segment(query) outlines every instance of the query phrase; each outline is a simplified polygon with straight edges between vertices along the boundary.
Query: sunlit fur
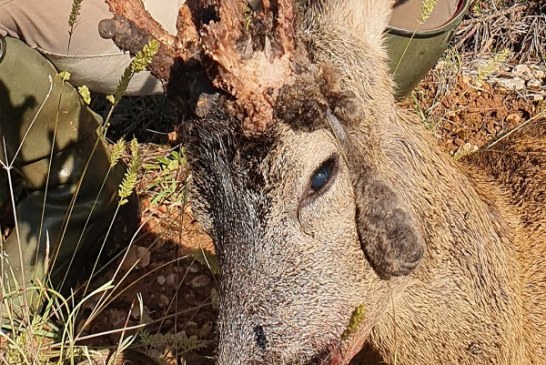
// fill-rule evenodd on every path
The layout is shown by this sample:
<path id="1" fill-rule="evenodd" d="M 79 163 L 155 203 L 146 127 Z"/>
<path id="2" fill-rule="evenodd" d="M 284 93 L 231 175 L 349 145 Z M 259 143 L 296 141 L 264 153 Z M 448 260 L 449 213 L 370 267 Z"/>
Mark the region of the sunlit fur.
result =
<path id="1" fill-rule="evenodd" d="M 441 151 L 428 131 L 411 115 L 395 105 L 381 37 L 388 18 L 390 2 L 377 0 L 301 1 L 300 25 L 314 62 L 322 69 L 330 89 L 313 92 L 313 86 L 300 85 L 300 95 L 294 91 L 281 104 L 295 103 L 299 108 L 290 111 L 290 106 L 279 107 L 278 123 L 258 139 L 243 137 L 238 122 L 222 112 L 189 128 L 187 146 L 193 173 L 193 202 L 196 213 L 214 239 L 222 269 L 218 365 L 299 364 L 342 363 L 339 358 L 329 357 L 339 346 L 354 309 L 363 303 L 365 310 L 363 329 L 369 348 L 387 364 L 405 365 L 456 364 L 546 364 L 546 209 L 546 128 L 544 123 L 526 127 L 489 151 L 480 152 L 461 163 Z M 366 256 L 366 230 L 359 230 L 358 212 L 371 208 L 370 201 L 380 209 L 401 209 L 404 230 L 411 226 L 418 244 L 422 236 L 425 253 L 418 265 L 402 275 L 383 280 Z M 327 190 L 319 194 L 308 194 L 310 176 L 327 158 L 339 156 L 338 172 Z M 384 184 L 395 198 L 386 206 L 361 191 L 376 183 Z M 356 101 L 356 110 L 347 110 L 333 97 L 350 91 Z M 341 120 L 345 137 L 334 136 L 328 114 L 330 110 Z M 256 340 L 256 326 L 263 328 L 265 339 Z M 384 240 L 384 244 L 403 250 L 406 246 Z M 355 344 L 361 347 L 363 338 L 354 338 Z"/>

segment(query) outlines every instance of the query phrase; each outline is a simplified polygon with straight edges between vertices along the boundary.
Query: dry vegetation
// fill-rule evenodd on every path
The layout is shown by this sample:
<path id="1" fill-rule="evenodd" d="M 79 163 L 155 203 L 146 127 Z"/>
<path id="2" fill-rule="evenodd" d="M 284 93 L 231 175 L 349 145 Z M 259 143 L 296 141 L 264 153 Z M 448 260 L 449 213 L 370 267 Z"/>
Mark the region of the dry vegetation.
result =
<path id="1" fill-rule="evenodd" d="M 456 34 L 452 47 L 445 52 L 444 56 L 405 102 L 408 106 L 413 107 L 427 125 L 437 136 L 440 144 L 457 158 L 492 143 L 529 120 L 544 119 L 546 91 L 546 53 L 546 4 L 536 1 L 477 1 L 472 4 L 469 12 Z"/>

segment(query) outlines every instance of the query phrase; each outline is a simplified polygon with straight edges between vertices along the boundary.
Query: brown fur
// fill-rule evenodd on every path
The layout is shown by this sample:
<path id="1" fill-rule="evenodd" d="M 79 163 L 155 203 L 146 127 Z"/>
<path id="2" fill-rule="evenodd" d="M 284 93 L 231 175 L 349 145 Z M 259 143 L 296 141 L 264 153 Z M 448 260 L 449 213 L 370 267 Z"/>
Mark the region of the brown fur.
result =
<path id="1" fill-rule="evenodd" d="M 325 11 L 307 14 L 333 25 L 333 30 L 318 27 L 310 32 L 317 59 L 336 64 L 343 86 L 361 96 L 365 104 L 379 100 L 380 111 L 391 116 L 375 118 L 358 127 L 364 133 L 372 129 L 379 135 L 380 152 L 376 158 L 383 174 L 403 191 L 421 219 L 428 247 L 428 256 L 413 277 L 406 278 L 405 289 L 398 303 L 388 310 L 398 320 L 394 322 L 384 315 L 373 331 L 371 343 L 380 351 L 388 363 L 397 351 L 399 364 L 455 363 L 538 364 L 546 362 L 546 266 L 544 258 L 546 234 L 546 212 L 543 207 L 546 191 L 546 127 L 530 127 L 489 151 L 483 151 L 468 159 L 466 174 L 449 157 L 440 152 L 422 126 L 416 124 L 383 95 L 373 96 L 366 82 L 370 63 L 365 67 L 361 64 L 370 46 L 379 54 L 371 64 L 379 68 L 376 73 L 384 72 L 385 66 L 382 49 L 366 38 L 361 45 L 347 49 L 342 45 L 360 42 L 356 38 L 349 42 L 347 31 L 339 28 L 351 23 L 364 23 L 370 14 L 358 13 L 358 7 L 350 1 L 329 1 Z M 353 18 L 341 25 L 333 14 L 344 13 L 354 12 Z M 377 94 L 391 89 L 387 86 Z M 398 332 L 394 339 L 394 326 Z M 318 44 L 331 48 L 322 49 Z"/>
<path id="2" fill-rule="evenodd" d="M 546 127 L 538 122 L 489 149 L 478 153 L 459 164 L 439 149 L 431 136 L 416 119 L 396 106 L 381 37 L 388 18 L 390 2 L 379 0 L 301 1 L 302 31 L 315 63 L 333 78 L 329 92 L 318 93 L 297 83 L 300 91 L 278 101 L 278 123 L 261 138 L 245 139 L 237 122 L 220 113 L 190 130 L 187 145 L 194 178 L 194 208 L 214 238 L 222 269 L 218 363 L 222 365 L 251 364 L 344 364 L 367 340 L 368 348 L 388 364 L 546 364 L 546 213 L 543 206 L 546 195 Z M 318 167 L 334 157 L 337 166 L 325 188 L 313 193 L 308 183 Z M 346 335 L 354 309 L 364 305 L 365 317 L 355 334 Z M 385 274 L 400 268 L 400 263 L 411 264 L 387 281 Z M 359 101 L 347 104 L 344 94 Z"/>

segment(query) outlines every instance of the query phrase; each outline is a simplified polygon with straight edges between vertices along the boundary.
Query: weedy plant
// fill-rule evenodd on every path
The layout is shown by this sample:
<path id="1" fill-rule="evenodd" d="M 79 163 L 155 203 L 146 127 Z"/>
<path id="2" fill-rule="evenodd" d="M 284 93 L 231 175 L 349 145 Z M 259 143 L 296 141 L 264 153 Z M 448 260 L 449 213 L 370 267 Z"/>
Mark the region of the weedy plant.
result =
<path id="1" fill-rule="evenodd" d="M 98 358 L 104 355 L 101 351 L 91 349 L 81 343 L 90 337 L 82 335 L 90 320 L 82 324 L 81 320 L 83 308 L 91 304 L 93 308 L 92 317 L 96 317 L 107 305 L 114 292 L 119 291 L 121 281 L 117 282 L 116 275 L 98 288 L 91 290 L 87 284 L 69 294 L 62 294 L 51 286 L 49 272 L 55 257 L 48 251 L 44 281 L 36 280 L 30 285 L 23 283 L 15 288 L 6 286 L 3 279 L 0 283 L 0 364 L 12 365 L 17 364 L 33 365 L 52 364 L 74 364 Z M 110 119 L 115 108 L 120 101 L 133 75 L 144 70 L 157 50 L 158 44 L 152 40 L 134 58 L 125 71 L 114 94 L 108 98 L 111 103 L 111 108 L 99 131 L 104 137 L 108 129 Z M 118 203 L 110 225 L 101 245 L 100 257 L 105 244 L 113 227 L 114 221 L 121 207 L 128 202 L 128 198 L 133 194 L 137 182 L 141 161 L 138 142 L 133 139 L 130 143 L 130 156 L 126 156 L 128 167 L 118 192 Z M 2 163 L 9 187 L 9 197 L 12 207 L 16 205 L 17 193 L 12 173 L 12 163 Z M 123 139 L 113 146 L 110 168 L 107 172 L 104 181 L 125 153 L 126 143 Z M 127 328 L 121 328 L 119 346 L 110 354 L 113 359 L 134 341 L 134 335 L 124 335 Z M 69 20 L 70 36 L 78 19 L 82 1 L 75 0 Z M 80 87 L 79 92 L 88 104 L 90 91 L 85 87 Z M 69 72 L 62 72 L 58 75 L 65 83 L 71 78 Z M 104 269 L 99 266 L 98 257 L 92 271 L 92 276 Z M 17 219 L 14 219 L 15 223 L 12 234 L 18 234 Z M 1 260 L 3 273 L 11 270 L 4 266 L 6 260 Z M 73 208 L 69 208 L 66 220 L 70 220 Z M 20 292 L 29 293 L 29 300 L 24 294 L 22 304 Z M 81 185 L 78 185 L 73 196 L 77 196 Z M 91 168 L 89 160 L 83 174 Z M 82 235 L 89 222 L 88 218 L 82 230 Z M 93 152 L 101 141 L 97 138 Z M 48 217 L 42 213 L 42 221 Z M 93 205 L 89 218 L 95 208 Z M 66 274 L 62 282 L 67 279 Z M 50 158 L 53 154 L 53 147 Z"/>
<path id="2" fill-rule="evenodd" d="M 150 203 L 153 205 L 165 204 L 168 208 L 184 206 L 186 201 L 186 191 L 185 174 L 186 160 L 183 149 L 178 148 L 170 151 L 166 156 L 162 153 L 158 156 L 153 156 L 149 162 L 142 163 L 144 170 L 152 176 L 152 180 L 146 185 L 145 193 L 151 197 Z"/>

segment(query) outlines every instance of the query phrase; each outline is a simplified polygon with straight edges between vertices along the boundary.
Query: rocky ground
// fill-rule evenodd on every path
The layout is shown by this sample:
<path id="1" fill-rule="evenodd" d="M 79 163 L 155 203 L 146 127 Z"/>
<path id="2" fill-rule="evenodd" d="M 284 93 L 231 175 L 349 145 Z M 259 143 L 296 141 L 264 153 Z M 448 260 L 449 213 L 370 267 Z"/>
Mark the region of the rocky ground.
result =
<path id="1" fill-rule="evenodd" d="M 436 135 L 440 144 L 456 158 L 485 146 L 531 118 L 540 118 L 544 116 L 546 92 L 546 65 L 533 63 L 512 65 L 506 60 L 498 60 L 494 54 L 488 59 L 481 59 L 470 62 L 455 72 L 449 68 L 454 66 L 443 59 L 427 76 L 405 103 L 411 105 L 421 117 L 423 121 Z"/>

